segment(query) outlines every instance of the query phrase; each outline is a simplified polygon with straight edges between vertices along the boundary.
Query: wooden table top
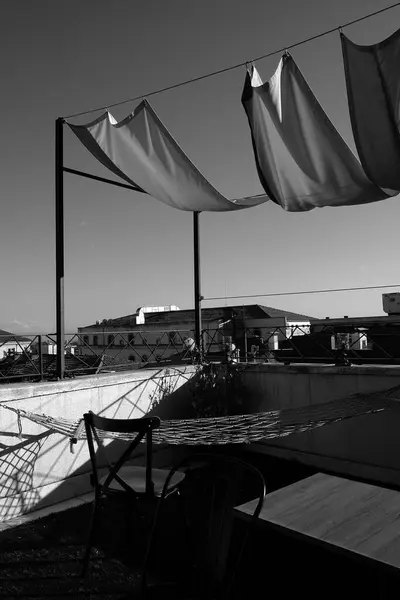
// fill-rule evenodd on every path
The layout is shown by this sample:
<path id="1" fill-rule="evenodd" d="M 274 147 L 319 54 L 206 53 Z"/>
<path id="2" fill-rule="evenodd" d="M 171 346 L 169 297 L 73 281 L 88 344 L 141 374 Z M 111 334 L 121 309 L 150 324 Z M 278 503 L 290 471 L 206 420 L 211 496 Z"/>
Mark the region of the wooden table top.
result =
<path id="1" fill-rule="evenodd" d="M 278 528 L 282 531 L 306 538 L 310 541 L 327 544 L 343 551 L 347 551 L 400 569 L 400 492 L 320 473 L 267 495 L 259 519 L 266 524 Z M 242 513 L 251 515 L 254 510 L 255 500 L 235 508 Z"/>

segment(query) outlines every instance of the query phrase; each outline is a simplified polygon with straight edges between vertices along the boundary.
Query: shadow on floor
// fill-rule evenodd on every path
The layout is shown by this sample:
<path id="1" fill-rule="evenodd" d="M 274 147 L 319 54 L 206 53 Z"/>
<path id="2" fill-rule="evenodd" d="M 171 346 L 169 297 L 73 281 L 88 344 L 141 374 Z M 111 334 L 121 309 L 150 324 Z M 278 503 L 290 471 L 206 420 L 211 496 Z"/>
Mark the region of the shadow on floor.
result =
<path id="1" fill-rule="evenodd" d="M 89 574 L 85 581 L 80 576 L 81 563 L 87 532 L 87 526 L 90 515 L 90 504 L 82 506 L 7 530 L 0 534 L 0 597 L 9 599 L 20 598 L 40 600 L 45 598 L 86 600 L 90 598 L 101 600 L 115 599 L 123 596 L 137 585 L 138 573 L 114 557 L 107 544 L 99 544 L 94 554 Z"/>
<path id="2" fill-rule="evenodd" d="M 34 600 L 116 600 L 129 597 L 139 590 L 140 575 L 151 511 L 142 511 L 141 519 L 134 519 L 114 500 L 109 500 L 103 510 L 103 525 L 95 545 L 96 550 L 92 558 L 88 577 L 84 580 L 79 577 L 92 505 L 87 504 L 34 521 L 0 533 L 0 598 Z M 266 597 L 295 598 L 306 594 L 309 599 L 322 599 L 361 598 L 365 600 L 389 599 L 397 595 L 399 577 L 372 569 L 326 550 L 319 549 L 258 527 L 251 539 L 244 556 L 235 583 L 235 599 Z M 183 525 L 176 499 L 170 498 L 165 510 L 152 563 L 157 566 L 157 575 L 161 580 L 173 572 L 178 573 L 185 561 L 186 548 L 183 542 Z M 291 468 L 279 461 L 263 461 L 270 490 L 311 474 L 295 467 Z"/>

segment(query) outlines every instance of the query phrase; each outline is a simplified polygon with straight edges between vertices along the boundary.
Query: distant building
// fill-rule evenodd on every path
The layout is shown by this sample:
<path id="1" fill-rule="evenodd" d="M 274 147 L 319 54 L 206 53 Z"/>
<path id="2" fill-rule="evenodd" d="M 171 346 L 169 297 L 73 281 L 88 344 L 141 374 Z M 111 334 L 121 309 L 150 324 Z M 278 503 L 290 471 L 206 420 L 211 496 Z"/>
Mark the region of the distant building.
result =
<path id="1" fill-rule="evenodd" d="M 383 316 L 355 317 L 344 316 L 340 318 L 310 319 L 310 335 L 290 340 L 281 344 L 278 352 L 274 353 L 276 358 L 285 362 L 333 362 L 337 364 L 362 364 L 366 363 L 375 364 L 400 364 L 400 293 L 382 294 L 382 308 L 387 314 Z"/>
<path id="2" fill-rule="evenodd" d="M 169 307 L 139 307 L 135 313 L 122 317 L 106 320 L 78 329 L 80 341 L 77 352 L 81 355 L 105 352 L 109 356 L 115 356 L 119 362 L 152 362 L 159 361 L 184 351 L 184 341 L 188 338 L 193 338 L 195 323 L 195 309 L 181 310 L 174 306 Z M 272 350 L 278 347 L 279 341 L 290 335 L 299 335 L 309 332 L 310 317 L 304 315 L 260 305 L 259 304 L 210 308 L 203 308 L 201 313 L 204 349 L 211 354 L 220 351 L 225 342 L 235 344 L 237 350 L 242 354 L 254 347 L 265 345 Z"/>
<path id="3" fill-rule="evenodd" d="M 29 347 L 31 343 L 31 339 L 18 335 L 16 335 L 10 332 L 0 329 L 0 358 L 3 358 L 13 354 L 22 354 Z"/>
<path id="4" fill-rule="evenodd" d="M 56 342 L 50 339 L 44 339 L 41 344 L 42 354 L 57 355 L 57 346 Z M 76 344 L 67 343 L 64 350 L 64 354 L 75 354 L 76 350 Z M 39 349 L 38 348 L 38 344 L 35 344 L 35 353 L 38 353 Z"/>

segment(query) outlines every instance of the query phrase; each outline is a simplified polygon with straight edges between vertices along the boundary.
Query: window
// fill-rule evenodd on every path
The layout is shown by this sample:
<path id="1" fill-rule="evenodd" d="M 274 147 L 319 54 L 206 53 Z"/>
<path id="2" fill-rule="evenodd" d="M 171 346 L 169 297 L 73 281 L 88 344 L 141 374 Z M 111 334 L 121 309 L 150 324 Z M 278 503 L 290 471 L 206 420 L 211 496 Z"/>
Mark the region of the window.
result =
<path id="1" fill-rule="evenodd" d="M 85 344 L 89 344 L 89 337 L 88 335 L 84 335 L 83 337 L 83 341 Z"/>
<path id="2" fill-rule="evenodd" d="M 273 341 L 273 349 L 275 350 L 279 350 L 279 338 L 278 334 L 274 334 L 272 337 Z"/>
<path id="3" fill-rule="evenodd" d="M 95 335 L 93 337 L 93 344 L 94 346 L 98 346 L 99 345 L 98 342 L 98 337 L 99 336 Z"/>
<path id="4" fill-rule="evenodd" d="M 148 360 L 148 356 L 145 354 L 143 354 L 141 358 L 142 362 L 147 362 Z"/>
<path id="5" fill-rule="evenodd" d="M 133 345 L 135 341 L 134 339 L 134 335 L 133 334 L 129 334 L 128 336 L 128 340 L 129 344 Z"/>
<path id="6" fill-rule="evenodd" d="M 135 362 L 136 360 L 136 359 L 135 355 L 131 354 L 130 356 L 129 354 L 128 360 L 132 362 Z"/>
<path id="7" fill-rule="evenodd" d="M 108 335 L 108 345 L 113 345 L 115 337 L 115 336 L 111 334 L 112 335 Z"/>
<path id="8" fill-rule="evenodd" d="M 159 337 L 157 338 L 156 339 L 156 345 L 159 345 L 161 342 L 161 338 Z"/>

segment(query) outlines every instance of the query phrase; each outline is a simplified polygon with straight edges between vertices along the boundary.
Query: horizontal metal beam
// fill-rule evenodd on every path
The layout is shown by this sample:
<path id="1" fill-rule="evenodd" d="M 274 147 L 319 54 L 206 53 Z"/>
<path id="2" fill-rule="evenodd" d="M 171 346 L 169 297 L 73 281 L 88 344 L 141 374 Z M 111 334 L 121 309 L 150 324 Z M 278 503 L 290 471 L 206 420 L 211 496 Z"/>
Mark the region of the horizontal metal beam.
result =
<path id="1" fill-rule="evenodd" d="M 88 173 L 66 167 L 62 167 L 64 172 L 76 175 L 90 179 L 116 186 L 128 189 L 142 193 L 148 193 L 144 191 L 144 190 L 137 186 L 122 183 L 105 178 L 93 175 Z"/>

